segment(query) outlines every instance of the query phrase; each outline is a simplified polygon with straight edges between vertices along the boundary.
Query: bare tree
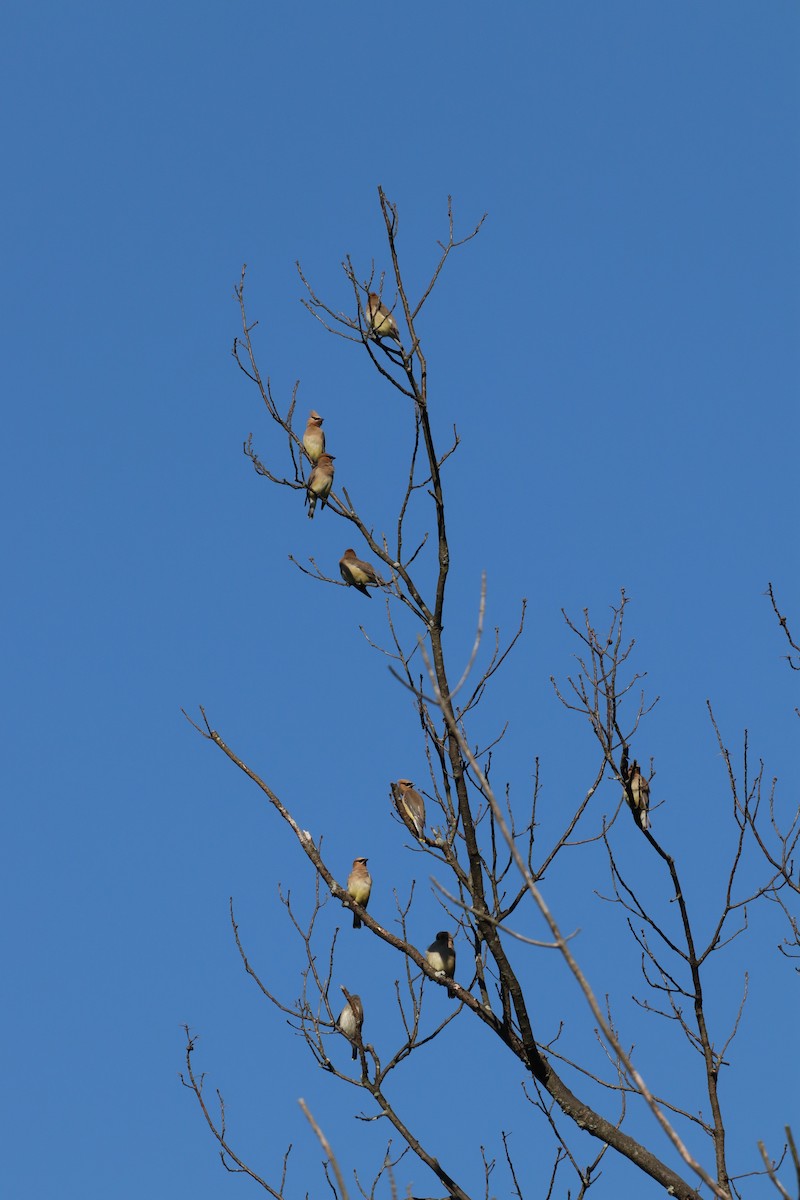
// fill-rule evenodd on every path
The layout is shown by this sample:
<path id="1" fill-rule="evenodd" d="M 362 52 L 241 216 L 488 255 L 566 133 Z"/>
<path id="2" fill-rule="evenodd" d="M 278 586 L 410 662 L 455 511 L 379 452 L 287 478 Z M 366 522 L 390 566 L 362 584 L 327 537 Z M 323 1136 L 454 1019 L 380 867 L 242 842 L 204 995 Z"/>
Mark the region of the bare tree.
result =
<path id="1" fill-rule="evenodd" d="M 202 708 L 194 727 L 252 781 L 314 871 L 317 891 L 309 920 L 301 918 L 290 896 L 281 898 L 305 959 L 300 997 L 293 1001 L 250 960 L 231 904 L 231 926 L 243 966 L 269 1003 L 285 1015 L 321 1069 L 361 1090 L 405 1147 L 398 1156 L 388 1150 L 371 1183 L 357 1186 L 370 1197 L 387 1186 L 394 1197 L 410 1154 L 429 1169 L 437 1194 L 468 1200 L 476 1193 L 464 1164 L 445 1163 L 437 1152 L 436 1129 L 422 1129 L 393 1103 L 387 1082 L 414 1054 L 438 1040 L 449 1025 L 478 1022 L 495 1041 L 497 1056 L 511 1056 L 524 1079 L 527 1102 L 538 1116 L 537 1143 L 550 1149 L 533 1182 L 518 1166 L 507 1132 L 487 1129 L 506 1165 L 509 1190 L 516 1195 L 583 1195 L 599 1181 L 607 1154 L 628 1163 L 633 1188 L 639 1172 L 680 1200 L 710 1194 L 723 1200 L 743 1194 L 741 1180 L 756 1173 L 786 1197 L 777 1162 L 755 1143 L 730 1151 L 719 1081 L 748 996 L 745 975 L 732 1017 L 721 1017 L 709 1007 L 706 983 L 711 962 L 747 932 L 751 906 L 777 900 L 797 940 L 793 854 L 800 834 L 799 815 L 780 833 L 768 797 L 774 840 L 761 833 L 762 766 L 751 779 L 746 754 L 741 782 L 709 708 L 728 776 L 731 839 L 724 858 L 713 863 L 720 896 L 715 911 L 694 912 L 684 883 L 679 855 L 659 840 L 650 789 L 655 769 L 643 759 L 640 728 L 658 699 L 647 700 L 626 625 L 628 599 L 623 591 L 602 630 L 585 611 L 580 621 L 563 614 L 576 644 L 577 671 L 552 685 L 559 700 L 588 726 L 598 746 L 594 777 L 576 807 L 563 811 L 554 834 L 544 836 L 537 765 L 531 799 L 524 812 L 493 784 L 493 763 L 504 732 L 479 745 L 470 732 L 472 717 L 524 630 L 525 602 L 510 638 L 495 631 L 486 663 L 477 667 L 485 635 L 486 585 L 477 599 L 474 646 L 466 664 L 454 671 L 442 644 L 451 557 L 442 469 L 460 445 L 457 431 L 442 449 L 434 438 L 421 315 L 451 255 L 477 235 L 484 218 L 462 238 L 456 236 L 452 205 L 448 204 L 449 233 L 420 295 L 410 295 L 399 262 L 397 209 L 378 189 L 392 277 L 360 272 L 349 257 L 342 263 L 351 298 L 347 312 L 327 304 L 300 270 L 309 311 L 328 331 L 368 357 L 384 385 L 404 397 L 413 431 L 409 461 L 389 464 L 405 481 L 393 531 L 378 534 L 334 475 L 323 519 L 345 522 L 350 548 L 342 558 L 341 579 L 332 578 L 312 559 L 295 566 L 326 586 L 353 586 L 385 605 L 385 654 L 415 716 L 428 768 L 428 781 L 395 780 L 387 791 L 420 859 L 434 876 L 444 916 L 430 947 L 416 947 L 408 933 L 414 897 L 396 901 L 397 932 L 382 925 L 359 891 L 338 880 L 320 844 L 293 816 L 292 803 L 242 760 Z M 550 881 L 560 864 L 588 848 L 610 882 L 597 902 L 609 906 L 613 938 L 626 930 L 641 961 L 639 1010 L 691 1053 L 683 1098 L 661 1094 L 616 1015 L 617 997 L 597 995 L 551 899 Z M 337 935 L 323 944 L 318 915 L 331 900 L 354 912 L 366 932 L 392 949 L 398 965 L 394 996 L 404 1036 L 394 1047 L 376 1046 L 362 1038 L 358 998 L 335 986 Z M 283 410 L 257 364 L 243 270 L 236 291 L 242 321 L 232 354 L 263 400 L 286 465 L 276 468 L 277 450 L 257 451 L 251 435 L 243 447 L 260 477 L 304 496 L 321 449 L 319 414 L 312 413 L 310 440 L 296 420 L 297 389 Z M 241 1159 L 230 1140 L 222 1096 L 211 1105 L 193 1063 L 197 1043 L 187 1027 L 185 1085 L 193 1091 L 229 1170 L 246 1174 L 274 1197 L 288 1196 L 287 1159 L 277 1147 L 272 1182 Z M 540 1020 L 528 965 L 557 955 L 567 972 L 565 1008 L 596 1044 L 592 1055 Z M 328 1182 L 335 1196 L 347 1197 L 342 1169 L 310 1106 L 304 1108 L 326 1153 Z M 631 879 L 620 850 L 620 838 L 636 838 L 650 873 Z M 593 801 L 603 778 L 617 781 L 619 802 L 611 817 L 599 817 Z M 424 989 L 439 988 L 454 1001 L 432 1025 L 423 1014 Z M 650 1114 L 654 1135 L 646 1140 L 629 1132 L 634 1112 Z M 353 1073 L 343 1068 L 330 1040 L 344 1037 L 352 1045 Z M 482 1147 L 482 1192 L 488 1197 L 496 1160 Z M 428 531 L 414 538 L 411 513 L 427 512 Z M 742 870 L 749 853 L 762 865 L 758 881 Z M 526 933 L 534 916 L 543 936 Z M 423 585 L 422 563 L 434 582 Z"/>

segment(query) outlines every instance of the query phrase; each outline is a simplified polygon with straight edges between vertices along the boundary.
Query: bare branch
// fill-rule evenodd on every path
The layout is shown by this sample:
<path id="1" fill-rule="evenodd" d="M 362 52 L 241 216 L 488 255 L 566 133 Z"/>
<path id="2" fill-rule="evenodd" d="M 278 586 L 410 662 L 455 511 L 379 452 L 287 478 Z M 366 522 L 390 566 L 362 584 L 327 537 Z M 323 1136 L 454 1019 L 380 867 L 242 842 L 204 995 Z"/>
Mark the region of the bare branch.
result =
<path id="1" fill-rule="evenodd" d="M 278 1188 L 274 1188 L 251 1168 L 232 1150 L 226 1135 L 224 1101 L 220 1092 L 216 1093 L 220 1109 L 220 1117 L 218 1123 L 213 1119 L 204 1099 L 203 1090 L 204 1076 L 197 1077 L 194 1072 L 191 1057 L 195 1049 L 196 1039 L 190 1034 L 188 1026 L 184 1026 L 187 1041 L 185 1053 L 186 1073 L 180 1075 L 181 1083 L 194 1093 L 207 1124 L 221 1147 L 220 1158 L 226 1169 L 247 1175 L 257 1183 L 276 1200 L 284 1200 L 284 1193 L 289 1155 L 292 1148 L 291 1143 L 284 1154 L 281 1180 Z M 226 1158 L 236 1164 L 233 1169 L 227 1164 Z"/>
<path id="2" fill-rule="evenodd" d="M 300 1098 L 298 1103 L 319 1141 L 327 1158 L 333 1169 L 338 1183 L 340 1200 L 348 1200 L 348 1194 L 337 1159 L 327 1139 L 309 1109 L 304 1099 Z"/>

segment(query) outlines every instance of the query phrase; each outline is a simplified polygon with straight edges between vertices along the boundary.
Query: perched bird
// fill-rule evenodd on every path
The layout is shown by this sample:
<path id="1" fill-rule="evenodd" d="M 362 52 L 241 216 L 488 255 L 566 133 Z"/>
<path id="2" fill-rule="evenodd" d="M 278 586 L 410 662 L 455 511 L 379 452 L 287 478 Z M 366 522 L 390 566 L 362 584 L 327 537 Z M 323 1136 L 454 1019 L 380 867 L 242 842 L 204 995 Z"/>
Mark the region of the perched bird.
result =
<path id="1" fill-rule="evenodd" d="M 357 1057 L 358 1051 L 355 1042 L 360 1039 L 364 1016 L 362 1003 L 358 995 L 351 994 L 350 1001 L 346 1003 L 340 1015 L 337 1020 L 336 1025 L 346 1038 L 352 1042 L 352 1057 L 354 1061 Z"/>
<path id="2" fill-rule="evenodd" d="M 303 437 L 302 442 L 308 456 L 312 463 L 316 464 L 325 450 L 325 434 L 321 428 L 324 419 L 315 410 L 311 410 Z"/>
<path id="3" fill-rule="evenodd" d="M 414 789 L 413 782 L 407 779 L 401 779 L 391 784 L 392 792 L 397 810 L 406 827 L 421 841 L 424 837 L 425 815 L 425 808 L 422 796 Z"/>
<path id="4" fill-rule="evenodd" d="M 456 965 L 456 954 L 454 948 L 453 935 L 446 931 L 441 931 L 436 934 L 435 940 L 427 949 L 426 958 L 429 965 L 436 973 L 443 974 L 449 979 L 453 979 Z M 447 992 L 451 999 L 455 999 L 455 994 Z"/>
<path id="5" fill-rule="evenodd" d="M 624 777 L 627 784 L 624 794 L 636 822 L 643 831 L 647 831 L 649 824 L 648 814 L 650 795 L 650 785 L 641 773 L 636 760 L 628 767 L 626 754 L 622 760 L 621 766 L 625 773 Z"/>
<path id="6" fill-rule="evenodd" d="M 372 880 L 366 866 L 367 858 L 355 858 L 347 883 L 347 889 L 350 896 L 366 910 L 371 892 Z M 362 923 L 358 915 L 354 911 L 353 916 L 353 928 L 360 928 Z"/>
<path id="7" fill-rule="evenodd" d="M 347 548 L 339 562 L 341 576 L 346 584 L 355 588 L 370 599 L 367 589 L 368 585 L 381 587 L 386 585 L 378 574 L 372 564 L 358 558 L 352 548 Z"/>
<path id="8" fill-rule="evenodd" d="M 379 295 L 372 292 L 368 294 L 367 311 L 369 328 L 378 338 L 389 337 L 401 343 L 398 327 L 394 317 L 382 303 Z"/>
<path id="9" fill-rule="evenodd" d="M 309 506 L 308 517 L 313 520 L 317 499 L 320 499 L 323 509 L 331 490 L 334 476 L 333 456 L 323 452 L 313 468 L 306 485 L 307 489 L 306 502 Z"/>

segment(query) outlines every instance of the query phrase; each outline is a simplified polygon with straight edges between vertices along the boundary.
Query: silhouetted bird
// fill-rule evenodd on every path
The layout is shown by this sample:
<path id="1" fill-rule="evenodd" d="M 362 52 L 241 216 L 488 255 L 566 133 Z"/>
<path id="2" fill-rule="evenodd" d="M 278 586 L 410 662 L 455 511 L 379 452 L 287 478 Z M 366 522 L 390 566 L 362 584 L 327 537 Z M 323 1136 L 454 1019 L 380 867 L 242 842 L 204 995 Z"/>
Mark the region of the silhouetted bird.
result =
<path id="1" fill-rule="evenodd" d="M 434 971 L 445 976 L 450 979 L 454 978 L 456 959 L 452 934 L 446 931 L 441 931 L 436 934 L 436 939 L 428 948 L 426 955 L 427 962 Z M 448 991 L 450 998 L 455 1000 L 455 995 Z"/>

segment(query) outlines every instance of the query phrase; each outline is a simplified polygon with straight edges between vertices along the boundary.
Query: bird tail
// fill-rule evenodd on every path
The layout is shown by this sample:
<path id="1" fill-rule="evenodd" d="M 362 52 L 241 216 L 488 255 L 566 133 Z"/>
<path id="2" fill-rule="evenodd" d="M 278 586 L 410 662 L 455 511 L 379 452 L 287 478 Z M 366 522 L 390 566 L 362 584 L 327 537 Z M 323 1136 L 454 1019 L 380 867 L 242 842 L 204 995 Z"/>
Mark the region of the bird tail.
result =
<path id="1" fill-rule="evenodd" d="M 361 928 L 362 924 L 360 917 L 354 912 L 353 917 L 353 928 Z"/>
<path id="2" fill-rule="evenodd" d="M 354 1061 L 357 1059 L 358 1055 L 357 1047 L 354 1044 L 352 1047 L 352 1058 Z"/>

